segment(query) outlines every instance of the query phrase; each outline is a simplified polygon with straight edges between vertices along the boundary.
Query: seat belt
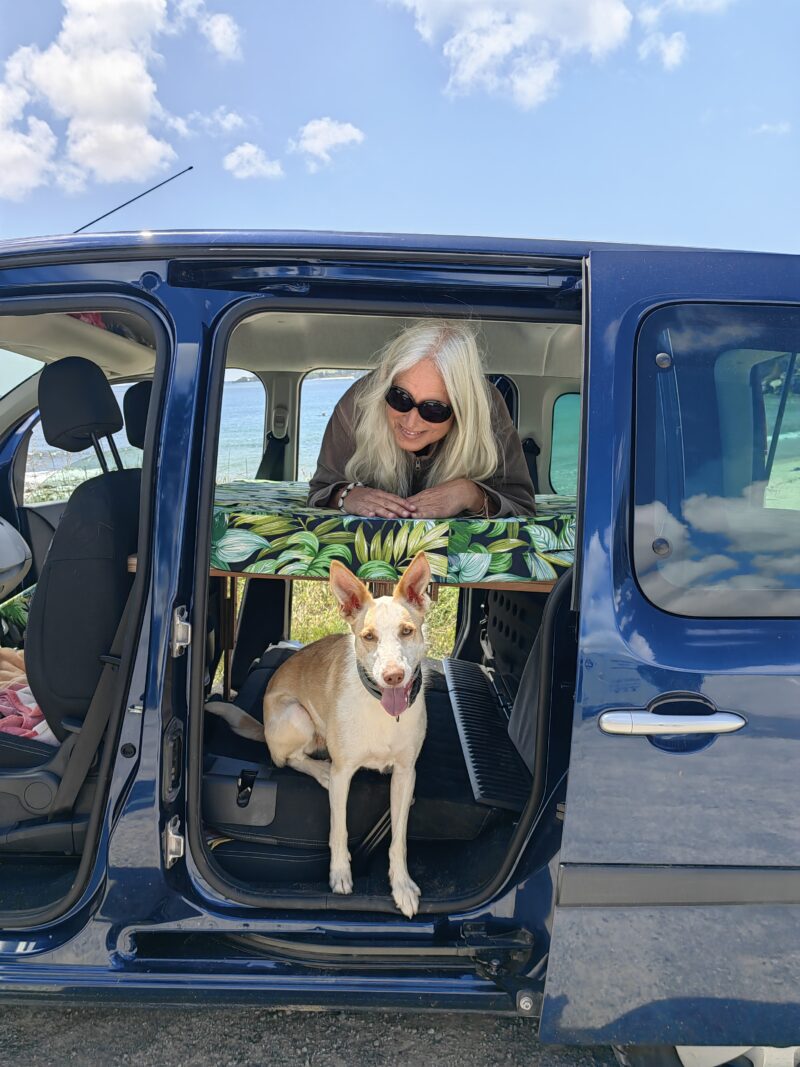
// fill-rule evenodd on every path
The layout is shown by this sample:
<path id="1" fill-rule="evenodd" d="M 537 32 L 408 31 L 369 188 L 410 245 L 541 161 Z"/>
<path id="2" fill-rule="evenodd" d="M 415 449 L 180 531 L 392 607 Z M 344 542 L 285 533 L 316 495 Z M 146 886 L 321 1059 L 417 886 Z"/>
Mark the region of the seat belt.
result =
<path id="1" fill-rule="evenodd" d="M 539 489 L 536 459 L 540 453 L 541 449 L 532 437 L 527 437 L 522 442 L 522 446 L 534 490 L 538 496 Z"/>
<path id="2" fill-rule="evenodd" d="M 267 435 L 267 446 L 256 474 L 256 480 L 282 480 L 284 469 L 284 454 L 289 441 L 289 436 L 278 437 L 270 430 Z"/>
<path id="3" fill-rule="evenodd" d="M 70 754 L 68 762 L 48 814 L 49 821 L 71 813 L 101 742 L 114 706 L 114 699 L 119 666 L 129 623 L 129 612 L 133 590 L 132 586 L 109 652 L 103 658 L 103 670 Z"/>

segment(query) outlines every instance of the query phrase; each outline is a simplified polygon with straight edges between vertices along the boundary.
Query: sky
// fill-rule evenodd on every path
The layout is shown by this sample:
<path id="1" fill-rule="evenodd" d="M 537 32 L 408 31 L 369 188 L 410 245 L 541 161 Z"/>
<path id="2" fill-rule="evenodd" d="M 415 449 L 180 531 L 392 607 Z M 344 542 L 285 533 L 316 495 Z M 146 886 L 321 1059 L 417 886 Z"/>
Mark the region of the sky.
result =
<path id="1" fill-rule="evenodd" d="M 0 0 L 0 238 L 68 233 L 191 164 L 193 170 L 92 227 L 95 232 L 148 229 L 293 229 L 455 234 L 653 243 L 800 252 L 800 3 L 796 0 L 301 0 Z"/>

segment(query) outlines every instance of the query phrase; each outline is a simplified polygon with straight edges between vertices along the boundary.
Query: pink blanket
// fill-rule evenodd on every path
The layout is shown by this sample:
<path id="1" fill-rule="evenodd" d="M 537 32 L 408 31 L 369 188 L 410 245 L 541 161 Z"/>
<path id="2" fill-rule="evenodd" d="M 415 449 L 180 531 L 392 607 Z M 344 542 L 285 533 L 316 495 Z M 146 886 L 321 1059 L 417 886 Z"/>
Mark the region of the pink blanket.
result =
<path id="1" fill-rule="evenodd" d="M 30 688 L 24 679 L 10 684 L 0 690 L 0 732 L 36 740 L 55 745 L 58 743 L 37 704 Z"/>

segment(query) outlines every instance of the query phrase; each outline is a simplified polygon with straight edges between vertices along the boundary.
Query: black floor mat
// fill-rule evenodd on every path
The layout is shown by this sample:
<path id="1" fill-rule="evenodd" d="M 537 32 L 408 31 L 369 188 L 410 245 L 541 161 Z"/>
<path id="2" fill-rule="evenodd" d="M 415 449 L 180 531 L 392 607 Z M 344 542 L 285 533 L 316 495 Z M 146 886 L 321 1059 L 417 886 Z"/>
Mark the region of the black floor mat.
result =
<path id="1" fill-rule="evenodd" d="M 27 911 L 46 907 L 64 898 L 72 885 L 80 862 L 79 858 L 20 856 L 0 857 L 0 912 Z"/>
<path id="2" fill-rule="evenodd" d="M 505 858 L 516 823 L 509 813 L 501 813 L 476 841 L 468 842 L 426 842 L 409 840 L 407 856 L 409 872 L 420 888 L 423 897 L 428 900 L 442 900 L 474 894 L 494 876 Z M 264 846 L 253 846 L 240 842 L 231 842 L 214 849 L 212 853 L 219 866 L 229 875 L 246 886 L 248 892 L 276 893 L 305 896 L 323 896 L 329 894 L 328 877 L 329 854 L 326 848 L 320 855 L 317 874 L 310 879 L 290 878 L 279 880 L 258 877 L 265 868 L 259 858 Z M 391 897 L 388 873 L 388 843 L 384 842 L 372 856 L 366 869 L 353 868 L 353 891 L 355 895 L 367 897 Z"/>

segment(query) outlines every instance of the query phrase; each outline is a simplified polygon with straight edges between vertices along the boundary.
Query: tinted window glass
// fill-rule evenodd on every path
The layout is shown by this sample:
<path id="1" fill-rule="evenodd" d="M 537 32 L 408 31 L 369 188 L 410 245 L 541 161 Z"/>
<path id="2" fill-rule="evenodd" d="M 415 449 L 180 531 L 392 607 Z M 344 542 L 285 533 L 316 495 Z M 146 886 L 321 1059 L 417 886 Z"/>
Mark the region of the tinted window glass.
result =
<path id="1" fill-rule="evenodd" d="M 654 603 L 675 613 L 696 616 L 800 615 L 800 359 L 800 309 L 710 305 L 685 305 L 657 310 L 644 321 L 638 342 L 635 477 L 634 564 L 642 589 Z"/>
<path id="2" fill-rule="evenodd" d="M 42 361 L 0 347 L 0 397 L 3 397 L 24 381 L 40 371 L 43 365 Z"/>
<path id="3" fill-rule="evenodd" d="M 554 491 L 559 494 L 572 496 L 577 494 L 577 475 L 579 452 L 580 414 L 580 395 L 571 393 L 560 395 L 553 408 L 550 471 L 550 482 Z"/>

